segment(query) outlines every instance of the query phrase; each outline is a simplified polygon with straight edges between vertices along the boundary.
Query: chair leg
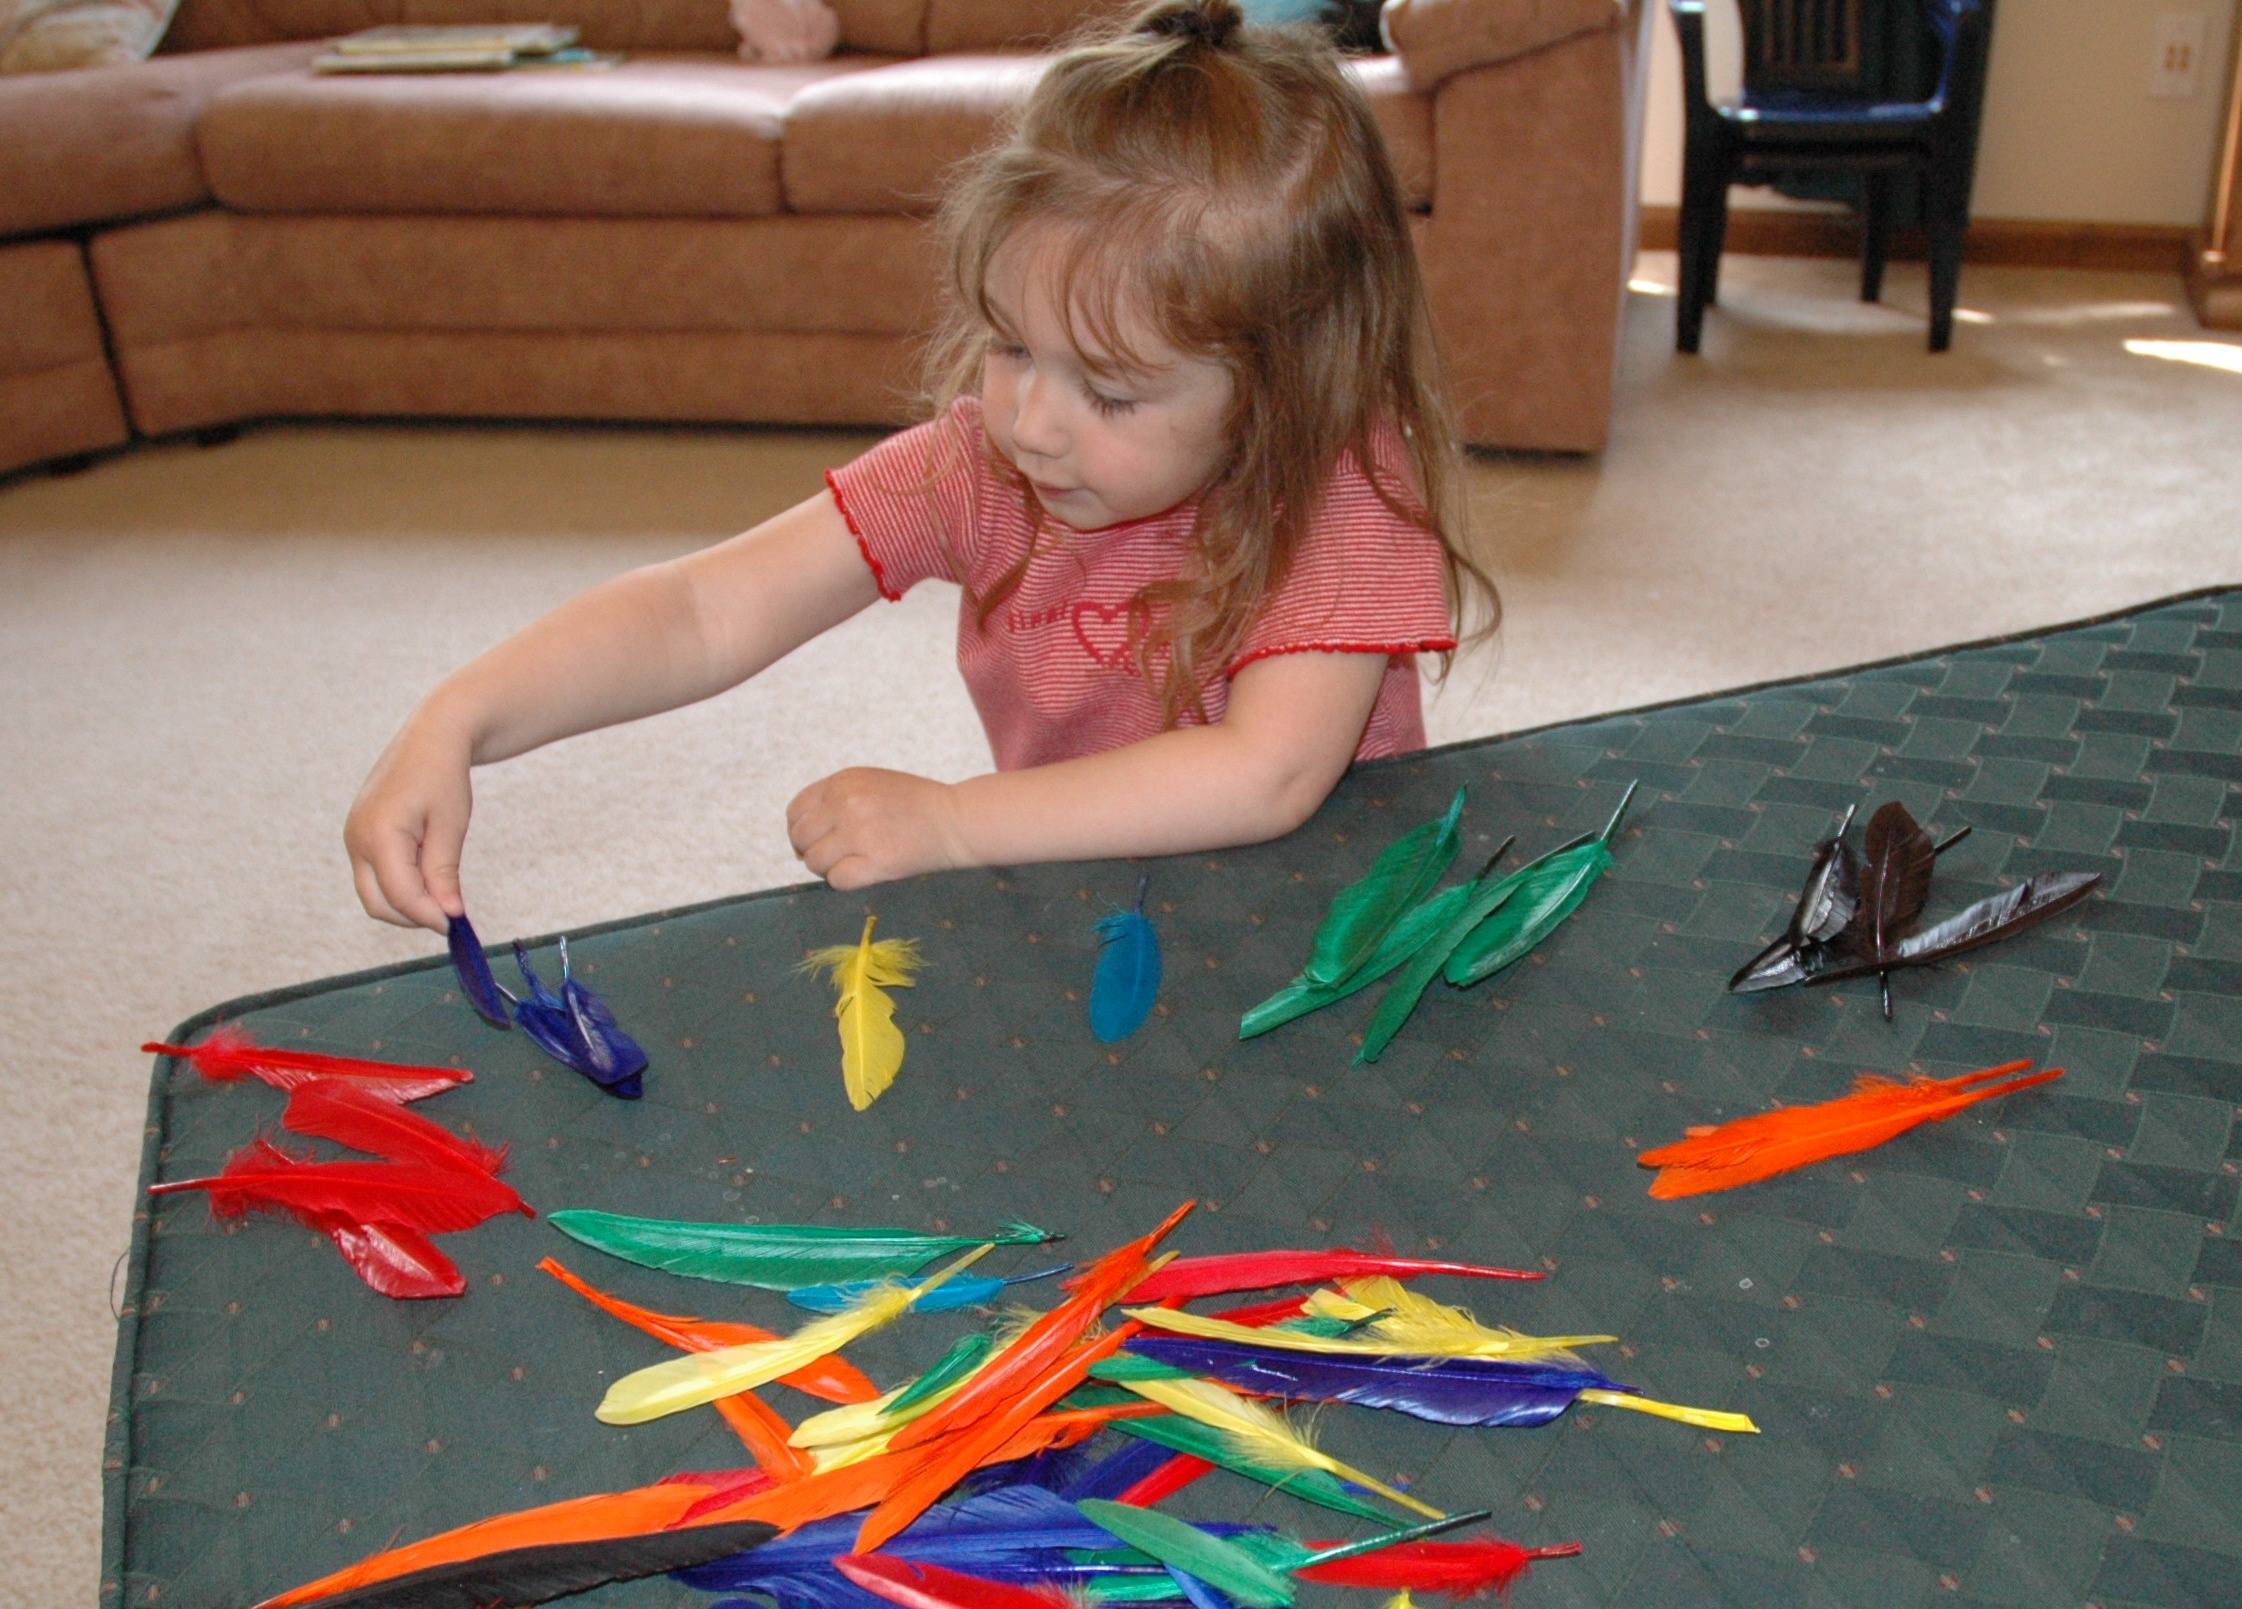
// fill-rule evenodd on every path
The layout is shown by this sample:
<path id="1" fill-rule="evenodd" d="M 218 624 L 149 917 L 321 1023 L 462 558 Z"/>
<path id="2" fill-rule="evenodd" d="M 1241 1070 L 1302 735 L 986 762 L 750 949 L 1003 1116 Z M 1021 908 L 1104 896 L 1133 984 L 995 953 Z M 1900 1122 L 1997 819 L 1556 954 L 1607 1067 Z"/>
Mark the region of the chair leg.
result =
<path id="1" fill-rule="evenodd" d="M 1925 220 L 1928 239 L 1930 279 L 1930 315 L 1929 350 L 1936 354 L 1950 349 L 1968 219 L 1966 177 L 1959 184 L 1935 162 L 1925 173 Z"/>
<path id="2" fill-rule="evenodd" d="M 1725 247 L 1725 236 L 1729 218 L 1728 185 L 1724 182 L 1713 189 L 1708 205 L 1709 216 L 1704 242 L 1705 260 L 1703 272 L 1704 295 L 1707 305 L 1718 304 L 1721 268 Z"/>
<path id="3" fill-rule="evenodd" d="M 1713 299 L 1720 246 L 1720 221 L 1715 212 L 1726 193 L 1726 169 L 1706 151 L 1685 149 L 1685 174 L 1677 244 L 1678 278 L 1676 350 L 1689 355 L 1699 352 L 1704 310 Z"/>
<path id="4" fill-rule="evenodd" d="M 1860 298 L 1865 303 L 1879 302 L 1887 261 L 1892 182 L 1889 172 L 1871 171 L 1864 174 L 1860 247 L 1861 281 Z"/>

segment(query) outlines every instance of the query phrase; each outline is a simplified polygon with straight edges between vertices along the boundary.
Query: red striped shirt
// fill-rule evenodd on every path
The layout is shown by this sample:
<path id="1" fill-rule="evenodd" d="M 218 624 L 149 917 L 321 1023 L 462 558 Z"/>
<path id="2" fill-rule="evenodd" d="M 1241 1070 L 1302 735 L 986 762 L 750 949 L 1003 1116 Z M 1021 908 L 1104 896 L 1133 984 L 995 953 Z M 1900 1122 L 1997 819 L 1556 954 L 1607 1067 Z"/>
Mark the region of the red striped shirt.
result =
<path id="1" fill-rule="evenodd" d="M 1157 515 L 1085 534 L 1046 520 L 1020 584 L 982 625 L 972 604 L 1026 555 L 1039 527 L 1029 492 L 1001 470 L 984 436 L 978 399 L 964 398 L 943 416 L 895 436 L 826 478 L 884 597 L 896 600 L 921 579 L 940 578 L 963 584 L 956 656 L 1000 769 L 1019 769 L 1122 747 L 1162 731 L 1162 708 L 1136 666 L 1135 648 L 1147 620 L 1138 598 L 1144 587 L 1179 576 L 1189 553 L 1197 506 L 1189 502 Z M 1436 536 L 1392 512 L 1351 454 L 1340 463 L 1283 582 L 1260 608 L 1237 655 L 1200 689 L 1206 722 L 1219 722 L 1226 708 L 1229 678 L 1254 660 L 1296 652 L 1378 653 L 1389 662 L 1356 754 L 1359 759 L 1412 751 L 1426 743 L 1414 654 L 1455 647 L 1445 596 L 1443 551 Z"/>

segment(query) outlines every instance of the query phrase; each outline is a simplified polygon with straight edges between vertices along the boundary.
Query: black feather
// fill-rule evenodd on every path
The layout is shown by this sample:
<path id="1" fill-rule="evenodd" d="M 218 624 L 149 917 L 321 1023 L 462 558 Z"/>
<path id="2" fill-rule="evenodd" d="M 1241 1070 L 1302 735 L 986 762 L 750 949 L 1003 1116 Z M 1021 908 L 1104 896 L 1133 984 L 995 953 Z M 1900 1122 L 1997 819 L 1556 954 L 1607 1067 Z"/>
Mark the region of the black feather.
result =
<path id="1" fill-rule="evenodd" d="M 763 1522 L 743 1521 L 661 1531 L 638 1536 L 526 1547 L 428 1568 L 312 1601 L 308 1609 L 505 1609 L 540 1604 L 609 1584 L 640 1579 L 751 1551 L 777 1535 L 776 1528 Z"/>

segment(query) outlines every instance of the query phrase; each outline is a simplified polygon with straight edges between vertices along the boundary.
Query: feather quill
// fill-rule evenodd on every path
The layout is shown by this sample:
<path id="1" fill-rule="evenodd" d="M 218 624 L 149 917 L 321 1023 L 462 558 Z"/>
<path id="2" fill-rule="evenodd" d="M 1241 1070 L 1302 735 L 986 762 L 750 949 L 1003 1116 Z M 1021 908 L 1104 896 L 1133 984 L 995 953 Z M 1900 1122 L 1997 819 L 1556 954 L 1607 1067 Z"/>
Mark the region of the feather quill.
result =
<path id="1" fill-rule="evenodd" d="M 1183 1336 L 1333 1356 L 1384 1357 L 1397 1356 L 1499 1359 L 1528 1363 L 1550 1358 L 1567 1359 L 1573 1347 L 1614 1341 L 1617 1337 L 1600 1335 L 1540 1337 L 1482 1327 L 1461 1311 L 1420 1299 L 1408 1316 L 1361 1325 L 1341 1335 L 1327 1336 L 1279 1325 L 1254 1329 L 1190 1312 L 1156 1308 L 1131 1308 L 1128 1315 L 1151 1328 Z M 1325 1313 L 1350 1312 L 1367 1319 L 1375 1310 L 1353 1303 L 1326 1301 Z"/>
<path id="2" fill-rule="evenodd" d="M 643 1423 L 740 1391 L 750 1390 L 796 1371 L 905 1313 L 916 1296 L 939 1285 L 993 1248 L 983 1244 L 918 1286 L 887 1285 L 875 1289 L 847 1311 L 813 1320 L 787 1338 L 687 1356 L 642 1369 L 612 1384 L 594 1415 L 604 1423 L 626 1425 Z"/>
<path id="3" fill-rule="evenodd" d="M 1095 924 L 1102 945 L 1089 998 L 1089 1019 L 1094 1036 L 1104 1043 L 1125 1040 L 1143 1024 L 1157 1000 L 1162 978 L 1162 955 L 1158 936 L 1143 912 L 1150 874 L 1140 876 L 1134 909 L 1110 913 Z"/>
<path id="4" fill-rule="evenodd" d="M 505 1147 L 493 1147 L 471 1137 L 460 1136 L 401 1105 L 345 1080 L 315 1080 L 292 1091 L 281 1121 L 295 1133 L 321 1138 L 389 1160 L 494 1175 L 504 1171 L 507 1159 Z"/>
<path id="5" fill-rule="evenodd" d="M 886 988 L 914 986 L 920 960 L 916 940 L 872 940 L 877 917 L 868 916 L 859 942 L 853 946 L 832 946 L 812 952 L 801 965 L 801 970 L 827 969 L 838 996 L 834 1010 L 842 1045 L 844 1084 L 852 1108 L 863 1112 L 893 1083 L 905 1056 L 905 1037 L 893 1021 L 894 1003 Z"/>
<path id="6" fill-rule="evenodd" d="M 1076 1505 L 1084 1515 L 1121 1542 L 1175 1570 L 1184 1571 L 1248 1609 L 1285 1609 L 1295 1601 L 1293 1582 L 1234 1543 L 1160 1512 L 1090 1498 Z"/>
<path id="7" fill-rule="evenodd" d="M 970 1307 L 990 1305 L 1007 1287 L 1038 1281 L 1067 1272 L 1073 1265 L 1065 1264 L 1034 1272 L 1006 1277 L 961 1276 L 919 1300 L 913 1310 L 921 1314 L 955 1311 Z M 790 1305 L 812 1312 L 835 1313 L 869 1290 L 876 1281 L 860 1280 L 846 1283 L 808 1286 L 790 1290 L 785 1294 Z"/>
<path id="8" fill-rule="evenodd" d="M 1464 883 L 1440 890 L 1410 909 L 1390 928 L 1368 960 L 1345 977 L 1330 985 L 1313 984 L 1304 973 L 1295 976 L 1286 986 L 1248 1010 L 1240 1020 L 1239 1039 L 1255 1038 L 1282 1024 L 1345 999 L 1401 966 L 1471 898 L 1474 884 Z"/>
<path id="9" fill-rule="evenodd" d="M 1396 1504 L 1434 1518 L 1442 1517 L 1441 1512 L 1319 1451 L 1304 1433 L 1275 1411 L 1204 1380 L 1146 1380 L 1130 1381 L 1128 1389 L 1180 1416 L 1218 1431 L 1222 1447 L 1240 1461 L 1278 1472 L 1318 1471 L 1376 1494 Z M 1183 1450 L 1214 1456 L 1197 1446 Z M 1140 1427 L 1158 1421 L 1139 1421 Z"/>
<path id="10" fill-rule="evenodd" d="M 562 1209 L 549 1215 L 552 1225 L 579 1242 L 622 1260 L 684 1276 L 783 1291 L 814 1285 L 901 1277 L 918 1272 L 938 1260 L 983 1244 L 1016 1245 L 1056 1241 L 1063 1237 L 1026 1224 L 1008 1224 L 991 1234 L 973 1237 L 922 1234 L 898 1228 L 852 1228 L 818 1225 L 745 1225 L 636 1218 L 587 1209 Z"/>
<path id="11" fill-rule="evenodd" d="M 1329 1250 L 1278 1250 L 1178 1258 L 1146 1278 L 1129 1293 L 1135 1300 L 1158 1303 L 1280 1287 L 1383 1275 L 1405 1280 L 1426 1275 L 1529 1281 L 1545 1278 L 1541 1271 L 1523 1271 L 1463 1263 L 1435 1261 L 1341 1248 Z M 1217 1316 L 1241 1323 L 1250 1323 L 1246 1309 Z"/>
<path id="12" fill-rule="evenodd" d="M 658 1313 L 618 1299 L 584 1282 L 550 1256 L 536 1266 L 608 1314 L 680 1350 L 701 1353 L 777 1340 L 775 1333 L 744 1323 L 708 1321 L 693 1317 Z M 798 1370 L 779 1377 L 779 1382 L 826 1401 L 843 1404 L 868 1402 L 880 1395 L 874 1383 L 853 1365 L 835 1355 L 827 1355 Z"/>
<path id="13" fill-rule="evenodd" d="M 167 1055 L 189 1062 L 205 1080 L 230 1083 L 249 1076 L 287 1093 L 315 1079 L 346 1079 L 382 1099 L 406 1104 L 472 1081 L 473 1075 L 467 1069 L 391 1063 L 274 1048 L 257 1044 L 246 1031 L 232 1025 L 222 1025 L 193 1047 L 149 1041 L 140 1048 L 146 1053 Z"/>
<path id="14" fill-rule="evenodd" d="M 1325 987 L 1336 984 L 1370 959 L 1389 930 L 1437 884 L 1461 847 L 1460 820 L 1467 792 L 1459 787 L 1444 818 L 1411 830 L 1381 851 L 1366 874 L 1335 896 L 1315 935 L 1310 957 L 1301 974 L 1310 984 Z"/>
<path id="15" fill-rule="evenodd" d="M 1139 1335 L 1131 1340 L 1131 1350 L 1255 1394 L 1305 1400 L 1339 1401 L 1393 1410 L 1436 1423 L 1497 1427 L 1535 1426 L 1557 1418 L 1585 1391 L 1611 1392 L 1631 1399 L 1604 1405 L 1635 1407 L 1638 1395 L 1586 1365 L 1505 1362 L 1500 1360 L 1328 1355 L 1181 1337 Z M 1662 1404 L 1639 1411 L 1658 1413 L 1669 1407 L 1706 1427 L 1748 1433 L 1756 1428 L 1742 1415 Z"/>
<path id="16" fill-rule="evenodd" d="M 463 998 L 489 1024 L 502 1030 L 512 1027 L 505 994 L 496 983 L 485 951 L 469 919 L 463 914 L 448 918 L 447 943 L 450 957 Z"/>
<path id="17" fill-rule="evenodd" d="M 324 1218 L 357 1225 L 388 1224 L 428 1234 L 465 1230 L 505 1212 L 535 1215 L 511 1188 L 483 1173 L 418 1164 L 308 1161 L 260 1141 L 235 1154 L 218 1176 L 166 1182 L 149 1187 L 151 1197 L 193 1190 L 208 1192 L 212 1212 L 219 1217 L 235 1217 L 253 1208 L 284 1211 L 325 1232 Z"/>
<path id="18" fill-rule="evenodd" d="M 318 1603 L 325 1609 L 371 1609 L 375 1605 L 477 1609 L 488 1604 L 532 1604 L 613 1581 L 633 1579 L 752 1549 L 773 1534 L 767 1524 L 724 1525 L 698 1530 L 672 1530 L 716 1485 L 716 1477 L 689 1477 L 623 1492 L 600 1494 L 488 1518 L 370 1556 L 344 1569 L 264 1600 L 256 1609 L 293 1609 L 294 1605 Z"/>
<path id="19" fill-rule="evenodd" d="M 2012 1077 L 2033 1065 L 2026 1059 L 1944 1081 L 1916 1074 L 1903 1082 L 1864 1073 L 1856 1080 L 1853 1093 L 1829 1102 L 1758 1113 L 1720 1125 L 1689 1127 L 1683 1140 L 1639 1154 L 1639 1163 L 1662 1170 L 1649 1188 L 1653 1198 L 1669 1199 L 1726 1189 L 1758 1181 L 1830 1158 L 1872 1149 L 1926 1122 L 1943 1120 L 1980 1101 L 1999 1097 L 2062 1077 L 2062 1068 Z"/>

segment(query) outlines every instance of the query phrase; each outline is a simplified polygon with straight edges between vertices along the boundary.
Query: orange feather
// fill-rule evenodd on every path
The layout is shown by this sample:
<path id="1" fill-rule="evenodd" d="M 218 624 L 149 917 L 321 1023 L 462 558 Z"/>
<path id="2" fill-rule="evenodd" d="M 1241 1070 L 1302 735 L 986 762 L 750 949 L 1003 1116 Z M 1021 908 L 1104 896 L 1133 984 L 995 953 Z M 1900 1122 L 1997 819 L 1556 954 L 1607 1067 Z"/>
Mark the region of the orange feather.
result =
<path id="1" fill-rule="evenodd" d="M 1096 1321 L 1100 1313 L 1145 1276 L 1147 1255 L 1192 1209 L 1194 1202 L 1186 1202 L 1155 1230 L 1100 1257 L 1074 1282 L 1075 1294 L 1035 1321 L 1020 1337 L 974 1374 L 956 1395 L 898 1431 L 889 1446 L 896 1452 L 922 1446 L 1007 1408 L 1037 1381 L 1044 1378 Z M 870 1552 L 877 1544 L 860 1541 L 858 1552 Z"/>
<path id="2" fill-rule="evenodd" d="M 774 1333 L 749 1324 L 712 1321 L 653 1312 L 597 1290 L 548 1256 L 537 1267 L 611 1315 L 685 1352 L 708 1352 L 739 1345 L 763 1343 L 777 1339 Z M 780 1382 L 826 1401 L 843 1404 L 871 1401 L 881 1394 L 877 1386 L 854 1366 L 830 1354 L 799 1371 L 782 1377 Z"/>
<path id="3" fill-rule="evenodd" d="M 1083 1382 L 1092 1364 L 1110 1355 L 1142 1327 L 1132 1320 L 1097 1341 L 1082 1346 L 1005 1405 L 928 1450 L 928 1458 L 880 1501 L 860 1527 L 853 1551 L 869 1554 L 909 1526 L 967 1473 L 1001 1457 L 1010 1443 L 1048 1406 Z"/>
<path id="4" fill-rule="evenodd" d="M 1853 1094 L 1816 1105 L 1775 1109 L 1719 1125 L 1688 1128 L 1686 1139 L 1639 1154 L 1639 1164 L 1662 1169 L 1648 1191 L 1653 1198 L 1668 1199 L 1723 1190 L 1759 1181 L 1830 1158 L 1869 1150 L 1923 1123 L 1942 1120 L 1977 1102 L 2014 1092 L 2064 1076 L 2061 1068 L 2010 1078 L 2033 1064 L 2025 1059 L 1945 1081 L 1917 1075 L 1901 1082 L 1867 1073 L 1857 1079 Z"/>
<path id="5" fill-rule="evenodd" d="M 807 1454 L 789 1444 L 793 1427 L 751 1390 L 714 1400 L 713 1405 L 733 1430 L 758 1467 L 776 1482 L 787 1483 L 803 1479 L 815 1472 L 815 1464 Z"/>

